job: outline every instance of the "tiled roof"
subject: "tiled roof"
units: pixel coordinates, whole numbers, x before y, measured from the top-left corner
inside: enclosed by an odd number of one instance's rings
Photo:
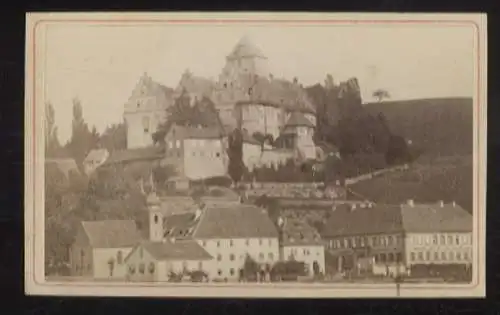
[[[218,238],[222,239],[226,238],[271,238],[278,237],[278,231],[265,210],[255,206],[242,204],[235,206],[218,206],[208,207],[204,210],[199,223],[194,233],[195,238],[203,239]]]
[[[160,148],[156,147],[147,147],[143,148],[120,150],[111,152],[109,157],[103,165],[107,165],[119,163],[130,162],[140,160],[154,160],[163,158],[164,152]]]
[[[439,204],[433,204],[419,205],[415,204],[413,207],[408,205],[402,205],[401,208],[404,228],[406,232],[422,233],[443,232],[471,232],[473,224],[472,219],[472,215],[458,205],[453,206],[453,204],[443,204],[443,207]]]
[[[179,241],[171,242],[173,241],[157,242],[145,242],[140,245],[157,260],[208,260],[212,259],[212,256],[196,242],[191,240],[182,240],[184,241]]]
[[[298,112],[294,112],[292,113],[291,113],[290,117],[286,123],[286,126],[291,126],[289,127],[296,126],[304,126],[313,128],[314,127],[313,123],[302,114],[303,113]]]
[[[89,152],[85,158],[85,161],[89,161],[98,160],[105,158],[108,153],[109,152],[105,149],[94,149]]]
[[[175,125],[170,129],[169,134],[173,134],[175,138],[180,139],[219,139],[223,137],[225,133],[219,128],[204,128],[188,127]]]
[[[89,240],[90,244],[93,248],[108,248],[131,247],[137,244],[141,240],[141,236],[137,228],[135,221],[131,220],[104,220],[100,221],[83,221],[81,224]]]
[[[81,173],[80,172],[74,159],[68,158],[64,158],[66,159],[46,159],[45,162],[46,165],[52,165],[56,166],[67,178],[69,176],[70,172],[74,172],[77,174]]]
[[[428,233],[451,232],[461,232],[472,231],[472,219],[471,215],[458,205],[444,205],[442,208],[440,205],[426,204],[420,205],[416,204],[412,206],[408,205],[375,205],[372,207],[365,207],[357,206],[353,211],[349,205],[337,206],[337,210],[333,211],[322,233],[324,237],[331,237],[336,236],[403,232]]]
[[[302,220],[286,218],[283,226],[281,229],[281,239],[283,246],[292,246],[323,245],[321,238],[317,230]]]
[[[236,104],[255,103],[255,99],[262,104],[265,104],[270,106],[281,107],[291,111],[299,111],[309,113],[315,113],[315,108],[310,99],[306,91],[299,85],[283,79],[270,79],[265,77],[259,76],[240,75],[239,79],[241,87],[251,95],[247,102],[239,102]]]

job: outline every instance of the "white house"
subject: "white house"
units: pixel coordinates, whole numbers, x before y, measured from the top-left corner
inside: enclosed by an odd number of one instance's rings
[[[171,275],[185,274],[195,271],[201,271],[208,275],[214,275],[214,258],[193,240],[174,240],[166,239],[158,242],[148,241],[142,242],[135,247],[125,260],[127,268],[127,279],[133,281],[168,281]]]
[[[75,240],[70,249],[70,262],[72,275],[77,276],[84,276],[99,279],[124,279],[126,271],[124,260],[136,244],[141,241],[141,236],[133,220],[103,220],[101,221],[83,221],[77,228]]]

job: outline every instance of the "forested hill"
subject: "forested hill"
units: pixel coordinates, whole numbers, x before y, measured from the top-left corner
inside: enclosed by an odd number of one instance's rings
[[[386,101],[378,103],[369,103],[364,106],[368,111],[374,115],[381,113],[385,116],[387,122],[392,132],[411,140],[413,144],[422,149],[424,155],[444,156],[455,155],[468,155],[472,153],[473,147],[473,105],[472,98],[438,98],[434,99],[423,99],[403,101]]]

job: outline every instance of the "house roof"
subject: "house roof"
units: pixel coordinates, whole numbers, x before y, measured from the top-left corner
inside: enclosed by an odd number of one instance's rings
[[[141,235],[138,230],[135,221],[131,220],[103,220],[101,221],[83,221],[81,222],[83,229],[89,240],[90,244],[93,248],[108,248],[131,247],[137,244],[141,239]]]
[[[299,85],[284,79],[271,79],[266,77],[255,75],[247,75],[243,74],[239,76],[239,84],[244,91],[249,93],[249,100],[237,102],[236,105],[253,104],[257,103],[265,105],[283,108],[289,111],[298,111],[306,113],[316,113],[315,107],[312,103],[306,91]]]
[[[141,243],[139,246],[141,246],[157,260],[209,260],[213,258],[211,255],[196,242],[192,240],[184,240],[180,241],[178,240],[174,242],[170,241],[160,242],[153,242],[149,241]]]
[[[200,222],[194,232],[193,236],[200,239],[221,238],[271,238],[278,237],[278,231],[265,210],[255,206],[239,204],[229,206],[215,205],[205,208],[200,218]]]
[[[90,151],[85,158],[85,161],[90,161],[97,160],[105,158],[108,153],[109,153],[108,150],[104,149],[94,149]]]
[[[297,126],[304,126],[312,128],[314,127],[313,123],[302,114],[304,113],[296,112],[292,112],[290,116],[285,125],[290,127]]]
[[[296,246],[319,245],[323,245],[321,238],[317,230],[313,227],[303,220],[294,219],[286,218],[283,226],[281,229],[281,237],[283,246]]]
[[[155,147],[146,147],[142,148],[119,150],[111,152],[107,160],[103,165],[107,165],[119,163],[123,163],[141,160],[154,160],[163,158],[164,154],[161,148]]]
[[[472,219],[471,215],[458,205],[445,205],[424,204],[420,205],[376,205],[372,207],[362,207],[358,206],[352,210],[350,205],[338,205],[336,210],[333,211],[322,233],[324,237],[331,237],[349,235],[407,232],[413,233],[467,232],[472,231]]]
[[[211,127],[213,128],[202,128],[190,127],[175,125],[169,130],[168,134],[174,135],[178,139],[218,139],[223,138],[224,132],[219,128]]]

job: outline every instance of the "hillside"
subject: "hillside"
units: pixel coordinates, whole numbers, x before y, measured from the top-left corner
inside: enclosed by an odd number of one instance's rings
[[[442,156],[459,155],[467,155],[472,154],[473,140],[473,125],[472,98],[442,98],[440,99],[426,99],[403,101],[390,101],[378,103],[369,103],[364,106],[371,113],[375,115],[382,113],[385,117],[388,123],[391,132],[406,138],[412,140],[413,144],[424,150],[424,155]]]
[[[448,202],[456,201],[460,205],[468,211],[472,211],[473,195],[473,180],[472,157],[466,157],[450,158],[435,160],[431,163],[427,160],[416,164],[406,171],[391,173],[375,178],[357,183],[349,186],[350,190],[364,197],[363,199],[368,199],[380,203],[398,204],[406,202],[408,199],[412,199],[416,202],[437,202],[441,200]],[[358,197],[351,195],[352,199],[358,199]]]

